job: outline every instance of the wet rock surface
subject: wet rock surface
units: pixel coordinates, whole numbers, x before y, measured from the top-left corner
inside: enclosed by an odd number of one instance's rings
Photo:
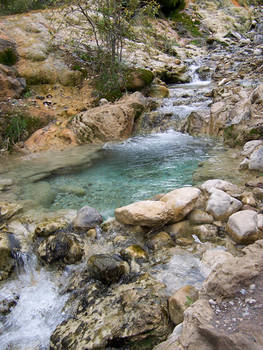
[[[55,262],[67,264],[73,264],[79,261],[82,257],[84,253],[80,243],[74,235],[67,233],[60,232],[55,235],[52,235],[42,241],[37,248],[37,252],[40,258],[45,262],[49,264],[55,263]]]
[[[170,331],[167,306],[167,302],[158,294],[163,290],[163,285],[155,281],[148,276],[141,276],[137,281],[117,286],[107,290],[105,294],[101,296],[93,295],[94,289],[92,285],[85,290],[85,297],[83,293],[81,311],[73,318],[66,321],[56,328],[51,338],[50,349],[77,349],[84,348],[89,349],[126,347],[130,349],[135,349],[150,350],[161,338],[165,339]],[[159,300],[156,304],[156,296]]]

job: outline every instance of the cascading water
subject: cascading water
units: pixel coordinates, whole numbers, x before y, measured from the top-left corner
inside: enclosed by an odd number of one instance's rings
[[[162,114],[170,114],[172,120],[177,118],[181,120],[186,118],[192,112],[207,112],[209,111],[208,107],[211,102],[211,100],[205,96],[211,89],[211,80],[201,80],[198,73],[198,68],[200,67],[200,63],[195,62],[189,66],[189,74],[191,77],[191,82],[184,84],[176,84],[169,86],[170,96],[169,98],[164,99],[163,103],[159,111]]]
[[[13,302],[13,306],[10,313],[2,319],[0,318],[0,350],[13,349],[26,350],[31,348],[44,350],[48,348],[49,340],[50,336],[57,325],[63,321],[65,315],[62,311],[64,305],[67,299],[67,295],[59,296],[59,289],[58,280],[52,273],[47,271],[44,268],[37,270],[37,257],[31,253],[24,253],[18,252],[16,258],[17,265],[16,270],[17,278],[7,282],[0,287],[0,304],[3,300]]]
[[[172,130],[145,136],[137,136],[120,143],[112,143],[106,144],[98,156],[89,158],[85,147],[59,153],[59,161],[62,171],[55,171],[53,165],[48,165],[50,157],[46,157],[43,164],[35,158],[31,165],[28,159],[22,183],[16,187],[18,198],[32,201],[32,206],[41,205],[37,202],[41,195],[39,191],[41,186],[46,191],[51,190],[53,203],[49,209],[73,208],[77,209],[85,205],[93,206],[103,213],[105,218],[112,215],[115,208],[140,200],[147,199],[158,193],[170,191],[175,188],[192,185],[192,175],[199,162],[209,157],[209,153],[214,146],[214,142],[207,138],[197,138]],[[0,306],[2,301],[10,302],[12,306],[8,314],[0,318],[0,350],[15,349],[23,350],[31,348],[44,350],[48,348],[50,336],[55,328],[67,317],[62,310],[69,296],[60,294],[60,278],[55,273],[42,268],[38,268],[37,259],[32,252],[17,254],[17,260],[16,277],[0,285]],[[170,86],[170,99],[165,99],[163,105],[157,112],[161,114],[166,112],[183,119],[193,111],[207,110],[210,100],[203,95],[210,89],[208,81],[202,82],[196,76],[197,67],[193,65],[190,70],[193,76],[193,83]],[[190,254],[186,255],[178,255],[162,268],[157,268],[151,271],[157,278],[166,283],[168,292],[179,287],[186,281],[198,285],[203,279],[205,275],[201,270],[200,262]],[[84,162],[84,166],[77,163],[70,166],[67,172],[63,164],[72,158],[76,158],[74,152],[78,152],[78,159]],[[19,179],[21,174],[21,163],[16,169],[12,169],[12,175],[15,180]],[[50,162],[57,159],[54,153]],[[189,276],[185,281],[185,274]]]

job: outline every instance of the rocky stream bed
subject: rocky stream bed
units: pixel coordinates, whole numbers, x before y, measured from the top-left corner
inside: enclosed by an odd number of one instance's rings
[[[51,145],[60,145],[65,135],[72,145],[81,141],[97,143],[79,145],[68,149],[16,155],[2,161],[0,171],[0,350],[46,349],[157,350],[260,350],[263,346],[262,330],[263,248],[263,165],[262,116],[263,108],[262,9],[258,7],[248,33],[229,32],[224,38],[224,45],[216,38],[208,40],[205,56],[186,58],[184,63],[191,82],[169,85],[169,98],[163,84],[154,82],[154,89],[162,92],[162,97],[148,98],[137,92],[113,104],[103,101],[100,106],[78,113],[65,128],[54,123],[36,132],[23,146],[31,151],[46,149],[48,135],[53,135]]]

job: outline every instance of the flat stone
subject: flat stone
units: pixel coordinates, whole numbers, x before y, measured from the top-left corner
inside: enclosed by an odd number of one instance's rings
[[[159,250],[163,248],[169,248],[175,246],[175,242],[172,239],[170,235],[166,232],[162,231],[153,236],[152,238],[147,241],[147,246],[154,251]]]
[[[125,224],[152,227],[170,222],[173,216],[173,213],[169,206],[165,203],[161,201],[153,201],[147,200],[149,201],[144,201],[136,202],[126,206],[119,208],[115,209],[115,216],[118,221]]]

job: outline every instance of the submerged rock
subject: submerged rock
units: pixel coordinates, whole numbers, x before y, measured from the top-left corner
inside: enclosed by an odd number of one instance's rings
[[[152,227],[165,224],[171,220],[173,215],[172,211],[169,206],[162,202],[158,201],[152,201],[148,200],[146,201],[142,201],[138,202],[119,208],[115,209],[115,216],[118,221],[125,224],[132,225],[138,225],[143,226]]]
[[[77,216],[74,218],[73,223],[74,228],[82,230],[88,230],[94,228],[99,225],[103,222],[103,219],[101,215],[96,209],[89,206],[84,206],[77,212]]]
[[[169,248],[175,246],[175,243],[171,237],[167,232],[162,231],[153,236],[152,238],[147,241],[147,246],[151,249],[155,251],[165,248]]]
[[[208,224],[205,224],[201,225],[197,225],[192,227],[192,234],[194,234],[203,242],[210,241],[214,242],[219,238],[218,235],[218,227],[214,226],[216,225]]]
[[[51,336],[50,349],[85,349],[90,350],[112,348],[121,348],[147,350],[152,349],[154,345],[167,338],[171,331],[171,327],[169,321],[166,298],[160,296],[165,286],[161,283],[156,281],[147,275],[144,275],[134,282],[128,284],[116,285],[103,295],[95,294],[92,288],[86,290],[82,295],[84,307],[82,311],[58,326]]]

